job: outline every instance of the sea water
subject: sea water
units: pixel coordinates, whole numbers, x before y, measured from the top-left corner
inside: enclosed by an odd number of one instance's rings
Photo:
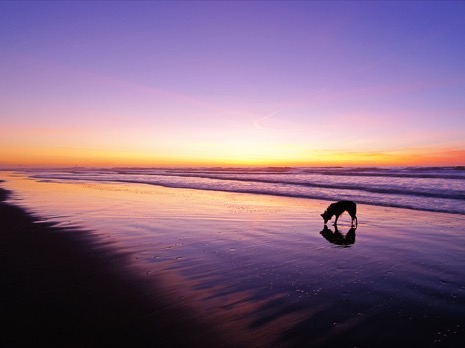
[[[29,171],[29,175],[37,179],[58,180],[83,180],[105,182],[141,183],[176,188],[184,188],[293,197],[319,199],[332,201],[341,200],[352,200],[358,203],[383,206],[459,214],[465,214],[465,166],[457,167],[420,167],[388,168],[374,167],[368,168],[350,167],[300,167],[296,168],[280,167],[251,168],[137,168],[87,169]]]

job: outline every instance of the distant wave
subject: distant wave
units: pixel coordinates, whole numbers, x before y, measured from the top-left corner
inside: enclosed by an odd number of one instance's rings
[[[277,167],[255,168],[223,168],[219,167],[211,168],[190,168],[182,169],[176,168],[170,169],[166,169],[166,173],[180,173],[193,174],[197,173],[226,174],[248,174],[252,175],[259,174],[299,174],[339,176],[396,177],[419,178],[444,178],[465,180],[465,166],[456,166],[452,167],[407,167],[403,168],[367,167],[313,167],[309,168],[303,167]],[[124,169],[121,173],[125,173]]]
[[[410,195],[424,197],[459,199],[465,199],[465,193],[460,193],[439,191],[435,192],[403,189],[385,188],[380,188],[358,185],[323,184],[319,183],[302,182],[293,180],[277,180],[258,178],[250,178],[242,177],[242,178],[226,176],[207,175],[195,174],[181,174],[177,175],[169,174],[150,174],[154,176],[175,176],[189,178],[211,179],[228,181],[251,182],[276,184],[293,185],[307,187],[323,188],[347,190],[355,190],[376,193],[393,194]],[[143,183],[151,184],[152,182],[148,181]]]
[[[332,167],[294,168],[288,167],[278,168],[274,167],[260,168],[165,168],[161,169],[141,168],[85,169],[37,171],[28,173],[34,178],[61,181],[69,180],[147,184],[166,187],[269,195],[328,200],[351,199],[361,203],[392,207],[461,214],[465,214],[465,172],[463,167],[395,168],[354,168]]]
[[[193,189],[213,191],[226,192],[246,193],[277,196],[283,197],[300,198],[326,200],[330,201],[339,200],[338,195],[310,194],[286,192],[284,193],[273,191],[253,189],[219,188],[211,187],[200,187],[192,185],[155,183],[149,182],[140,182],[134,181],[118,180],[118,182],[131,183],[138,183],[147,184],[171,188],[178,188]],[[459,214],[465,214],[465,211],[461,210],[448,209],[444,209],[436,207],[420,207],[413,205],[398,203],[388,203],[363,199],[357,199],[357,203],[364,204],[375,205],[389,207],[403,208],[417,210],[448,213]]]

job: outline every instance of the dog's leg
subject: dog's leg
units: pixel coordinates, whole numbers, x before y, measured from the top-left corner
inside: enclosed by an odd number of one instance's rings
[[[350,217],[352,217],[352,226],[355,227],[353,226],[358,226],[358,220],[356,216],[355,215]],[[355,225],[354,223],[355,220]]]

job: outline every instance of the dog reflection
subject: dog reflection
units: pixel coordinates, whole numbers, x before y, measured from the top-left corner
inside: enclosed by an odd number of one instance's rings
[[[324,225],[324,228],[320,233],[323,237],[331,243],[336,245],[345,246],[349,246],[355,243],[355,235],[356,227],[351,227],[345,235],[340,232],[337,227],[337,225],[333,226],[336,228],[335,229],[334,231],[330,229],[327,225]]]

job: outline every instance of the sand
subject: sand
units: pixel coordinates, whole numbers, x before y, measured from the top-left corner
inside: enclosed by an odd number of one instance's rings
[[[85,231],[81,230],[77,233],[72,233],[72,228],[58,227],[51,223],[37,223],[41,220],[15,205],[3,203],[9,192],[0,188],[0,226],[1,314],[3,323],[0,327],[0,346],[5,347],[146,347],[163,346],[169,347],[216,346],[229,345],[218,334],[211,323],[201,322],[188,308],[168,306],[162,290],[157,291],[152,282],[131,275],[127,268],[126,255],[107,248]]]
[[[7,202],[0,205],[2,288],[2,312],[10,319],[0,335],[1,345],[58,346],[227,346],[393,347],[460,347],[465,337],[465,230],[465,216],[433,213],[410,210],[359,205],[359,227],[351,231],[349,216],[341,217],[338,233],[330,223],[325,229],[319,215],[330,202],[313,200],[155,187],[149,185],[36,182],[19,176],[5,175],[4,187],[15,192]]]

